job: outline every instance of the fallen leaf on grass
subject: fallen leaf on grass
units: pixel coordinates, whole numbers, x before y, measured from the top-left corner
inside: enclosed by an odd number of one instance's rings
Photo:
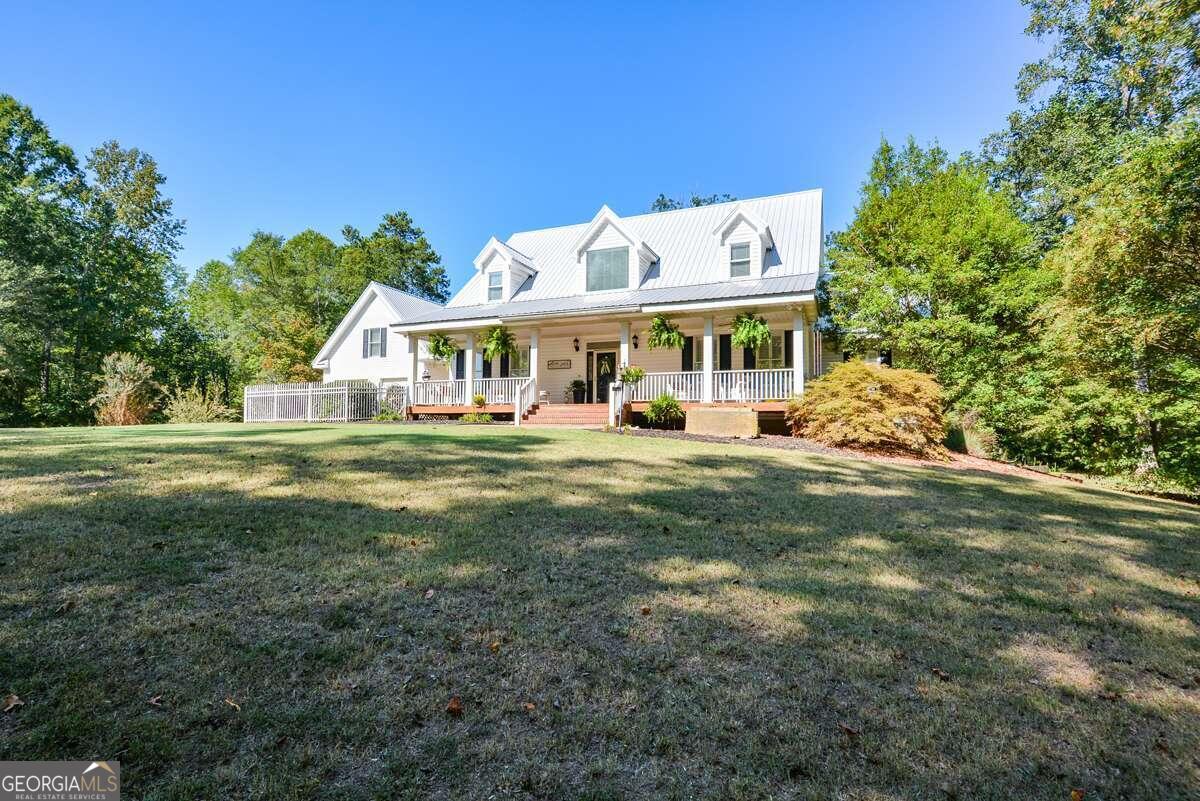
[[[933,667],[931,672],[942,681],[950,681],[950,676],[947,672],[937,667]]]
[[[159,695],[155,695],[148,699],[148,704],[149,704],[155,707],[162,707],[162,696],[160,693]]]
[[[460,697],[454,695],[449,701],[445,709],[447,714],[454,717],[460,717],[464,711],[464,705]]]
[[[838,722],[838,727],[840,730],[852,738],[856,738],[861,735],[861,731],[843,723]]]
[[[651,614],[651,608],[648,606],[643,606],[640,611],[642,615],[646,616]]]
[[[489,644],[489,650],[493,653],[497,653],[500,649],[500,645],[499,641],[494,641]]]
[[[234,709],[235,711],[240,712],[242,707],[230,697],[226,697],[224,700],[224,703]]]
[[[536,709],[536,705],[531,702],[525,702],[521,705],[526,712],[532,712]]]
[[[1083,801],[1084,797],[1084,790],[1077,788],[1071,790],[1070,797],[1072,801]]]
[[[24,705],[24,701],[19,698],[16,694],[9,694],[5,700],[5,705],[3,711],[6,713],[13,711],[16,707]]]

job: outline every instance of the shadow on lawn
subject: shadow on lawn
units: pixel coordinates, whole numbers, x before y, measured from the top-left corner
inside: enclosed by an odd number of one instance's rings
[[[188,440],[166,453],[156,435],[119,437],[119,448],[101,452],[84,438],[53,453],[0,455],[0,481],[67,490],[0,509],[0,544],[21,570],[4,579],[0,678],[28,704],[0,724],[13,758],[119,757],[132,793],[167,798],[239,793],[251,797],[632,797],[1065,798],[1072,787],[1125,798],[1183,798],[1200,791],[1200,683],[1197,531],[1200,513],[1181,506],[1008,476],[964,474],[813,456],[749,453],[589,436],[381,429],[318,442],[294,441],[294,428]],[[441,712],[451,694],[467,702],[460,720]]]

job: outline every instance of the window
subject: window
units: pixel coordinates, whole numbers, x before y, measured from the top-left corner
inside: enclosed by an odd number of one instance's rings
[[[524,347],[519,347],[516,355],[511,358],[509,374],[512,377],[529,377],[530,371],[530,348],[526,346]]]
[[[375,328],[363,329],[363,358],[382,357],[386,357],[386,334],[387,330],[384,326],[380,328]]]
[[[498,271],[488,273],[488,283],[487,298],[489,302],[494,301],[498,301],[502,299],[503,285],[503,273]]]
[[[778,369],[786,367],[785,360],[785,351],[784,334],[780,333],[771,334],[770,338],[755,350],[755,369]]]
[[[739,243],[730,245],[730,273],[731,277],[745,277],[750,275],[750,243]]]
[[[588,251],[586,267],[586,291],[596,291],[628,288],[628,271],[629,249],[625,247],[612,248]]]

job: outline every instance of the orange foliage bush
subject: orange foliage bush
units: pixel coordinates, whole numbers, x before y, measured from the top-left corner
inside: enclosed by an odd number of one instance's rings
[[[931,458],[946,458],[945,429],[942,414],[940,387],[932,376],[916,371],[873,366],[860,360],[837,364],[827,375],[807,385],[804,395],[789,402],[785,416],[794,436],[803,436],[830,446],[915,455]]]

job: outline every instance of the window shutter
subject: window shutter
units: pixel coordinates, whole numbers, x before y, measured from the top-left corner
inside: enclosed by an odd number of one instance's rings
[[[743,348],[743,369],[748,370],[756,369],[756,356],[753,348]]]
[[[363,329],[362,334],[362,358],[368,358],[369,352],[369,329]]]
[[[388,329],[385,327],[380,329],[381,335],[381,357],[387,357],[387,333]]]
[[[461,380],[465,378],[465,351],[460,349],[456,351],[455,362],[455,380]]]
[[[510,356],[507,354],[502,354],[500,360],[500,378],[506,378],[510,376]]]
[[[718,369],[723,371],[732,369],[732,357],[731,334],[721,334],[719,340]]]
[[[793,338],[791,329],[783,332],[784,338],[784,367],[789,368],[794,366],[793,355]]]
[[[694,362],[694,337],[690,336],[685,338],[684,348],[682,348],[681,367],[681,371],[692,371]]]
[[[492,363],[490,359],[484,358],[482,361],[482,378],[492,378]]]

